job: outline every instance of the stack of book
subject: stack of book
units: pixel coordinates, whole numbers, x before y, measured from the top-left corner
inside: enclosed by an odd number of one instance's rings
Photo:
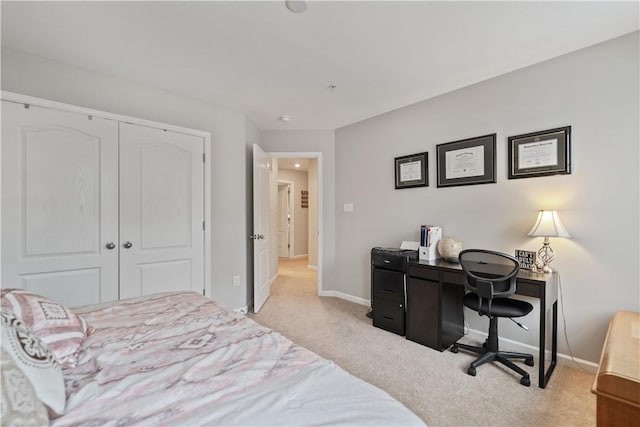
[[[440,257],[437,250],[437,245],[442,236],[442,230],[440,226],[426,225],[421,225],[420,238],[419,259],[424,260],[434,260]]]

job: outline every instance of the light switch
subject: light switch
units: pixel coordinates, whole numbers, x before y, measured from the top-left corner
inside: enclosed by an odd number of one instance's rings
[[[343,207],[343,211],[346,212],[354,212],[354,207],[353,203],[344,203]]]

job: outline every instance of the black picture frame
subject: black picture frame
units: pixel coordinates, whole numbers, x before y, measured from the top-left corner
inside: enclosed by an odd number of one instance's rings
[[[437,171],[437,188],[444,187],[496,183],[496,133],[487,135],[436,145]]]
[[[403,156],[395,158],[395,189],[401,189],[419,187],[424,187],[428,186],[428,152],[423,152],[410,155]]]
[[[571,126],[563,127],[508,137],[508,157],[509,161],[508,174],[508,179],[514,179],[545,176],[561,174],[571,174]]]

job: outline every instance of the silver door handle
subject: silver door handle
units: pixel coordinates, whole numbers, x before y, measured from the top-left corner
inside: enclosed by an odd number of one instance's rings
[[[106,243],[105,247],[107,248],[105,249],[111,250],[115,248],[117,246],[112,242],[108,242],[109,243]]]
[[[130,241],[126,241],[123,243],[123,247],[126,249],[128,249],[132,247],[133,245]]]

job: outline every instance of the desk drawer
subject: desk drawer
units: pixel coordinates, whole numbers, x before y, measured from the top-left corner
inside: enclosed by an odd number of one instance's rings
[[[403,304],[405,300],[404,291],[404,273],[375,268],[373,274],[373,298],[383,298],[399,302]]]
[[[444,272],[443,273],[443,283],[448,283],[458,285],[464,285],[464,273],[462,272],[452,272],[446,271]]]
[[[374,326],[393,332],[400,335],[404,335],[405,331],[405,314],[404,303],[389,300],[382,298],[374,298],[373,323]]]
[[[439,269],[416,265],[411,263],[408,268],[408,274],[409,276],[427,280],[436,281],[436,282],[440,280],[440,273]]]

